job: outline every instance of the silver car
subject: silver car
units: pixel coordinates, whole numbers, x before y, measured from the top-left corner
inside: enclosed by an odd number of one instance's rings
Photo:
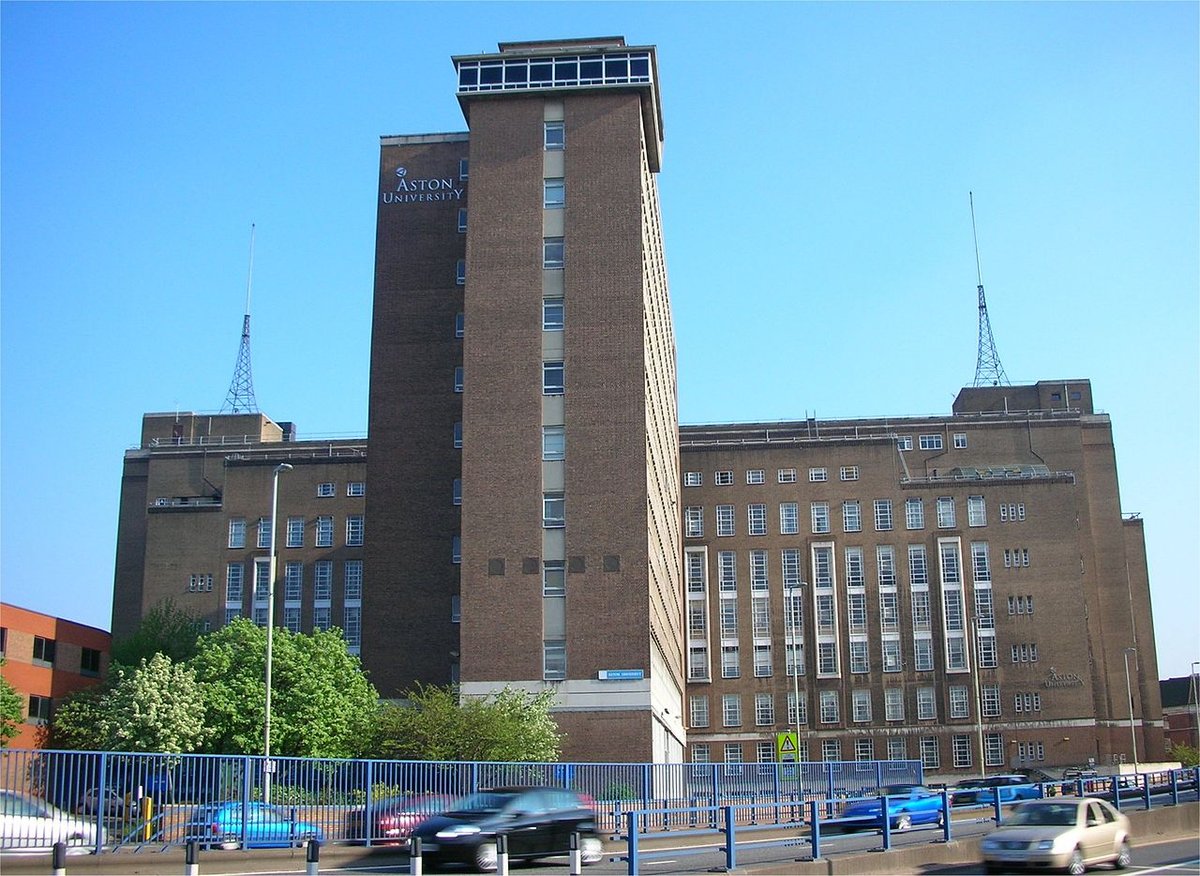
[[[989,833],[981,842],[984,867],[987,873],[1009,872],[1016,867],[1044,869],[1064,869],[1071,874],[1083,874],[1089,865],[1111,862],[1118,870],[1128,866],[1131,860],[1129,820],[1106,801],[1093,798],[1069,799],[1032,799],[1020,804],[1001,826]]]
[[[46,802],[12,790],[0,789],[0,848],[7,852],[18,852],[40,853],[50,851],[57,842],[64,842],[71,853],[84,853],[94,850],[97,843],[104,844],[104,831],[92,821],[70,815]]]

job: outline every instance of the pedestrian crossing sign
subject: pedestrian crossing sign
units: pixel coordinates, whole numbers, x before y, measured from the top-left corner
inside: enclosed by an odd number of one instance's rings
[[[781,732],[776,735],[777,760],[780,762],[790,762],[795,763],[798,759],[798,740],[796,732]]]

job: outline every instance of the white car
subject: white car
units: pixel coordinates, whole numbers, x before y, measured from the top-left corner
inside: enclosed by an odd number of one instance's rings
[[[0,851],[48,853],[58,841],[65,843],[70,853],[82,854],[94,850],[97,842],[104,843],[104,830],[93,821],[74,816],[43,801],[12,790],[0,789]]]
[[[1128,867],[1131,860],[1129,819],[1105,800],[1090,798],[1060,798],[1025,801],[998,827],[983,838],[980,846],[986,873],[1010,872],[1014,867],[1064,870],[1074,876],[1084,873],[1087,867],[1099,863],[1112,863],[1117,870]]]

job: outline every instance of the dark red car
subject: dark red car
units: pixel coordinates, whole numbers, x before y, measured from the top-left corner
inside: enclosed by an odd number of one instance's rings
[[[414,827],[430,817],[446,811],[456,798],[450,795],[432,794],[411,794],[379,799],[372,802],[370,809],[370,831],[366,830],[368,809],[364,807],[347,814],[347,838],[362,841],[369,839],[372,844],[392,844],[407,846]]]

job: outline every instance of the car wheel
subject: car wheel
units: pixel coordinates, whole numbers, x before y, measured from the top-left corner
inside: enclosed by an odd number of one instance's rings
[[[996,874],[1003,873],[1005,868],[1001,865],[988,862],[984,862],[984,872],[988,874]]]
[[[498,856],[497,847],[494,842],[483,842],[475,848],[474,857],[476,867],[478,871],[488,873],[496,871],[498,866]]]
[[[1071,876],[1082,876],[1086,871],[1086,864],[1080,851],[1077,847],[1072,852],[1068,860],[1066,871]]]
[[[896,820],[894,824],[894,829],[898,831],[906,831],[910,829],[912,825],[911,815],[906,814],[901,814]]]
[[[1132,859],[1130,846],[1127,841],[1123,840],[1119,847],[1117,856],[1114,862],[1115,869],[1126,869],[1130,864]]]
[[[587,864],[599,863],[603,857],[603,846],[601,840],[597,837],[585,836],[580,839],[580,845],[581,859],[582,863]]]

